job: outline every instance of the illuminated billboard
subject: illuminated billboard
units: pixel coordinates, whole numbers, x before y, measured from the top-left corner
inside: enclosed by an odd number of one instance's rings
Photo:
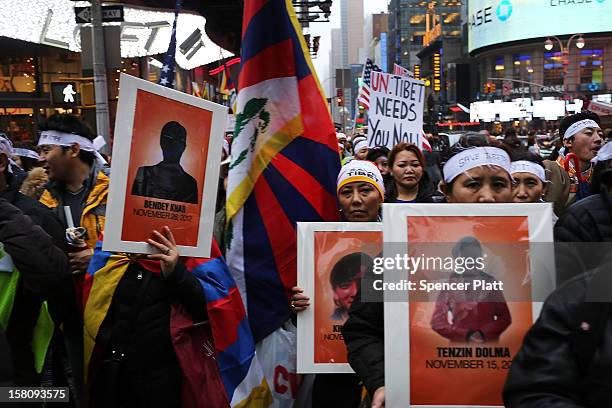
[[[469,51],[496,44],[533,38],[546,37],[553,35],[569,35],[577,33],[612,32],[612,0],[469,0],[468,6],[469,30]]]

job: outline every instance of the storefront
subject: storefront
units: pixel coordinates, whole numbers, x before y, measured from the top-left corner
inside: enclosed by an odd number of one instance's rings
[[[3,51],[0,60],[0,131],[8,132],[14,140],[31,139],[35,137],[36,123],[55,112],[68,112],[83,116],[95,130],[95,101],[90,51],[89,25],[76,24],[74,7],[75,3],[70,0],[38,0],[36,7],[25,7],[22,0],[4,0],[0,12],[0,47]],[[170,41],[174,13],[170,10],[157,10],[124,5],[124,21],[120,23],[109,23],[105,25],[106,35],[113,31],[106,41],[107,57],[107,78],[111,128],[114,121],[119,89],[119,75],[124,73],[157,82],[165,53]],[[188,93],[192,93],[193,68],[230,56],[228,52],[213,44],[205,33],[205,18],[186,12],[180,15],[177,28],[176,73],[175,88]],[[64,84],[72,86],[74,102],[51,97],[53,84]],[[115,56],[109,55],[109,50],[115,50]]]

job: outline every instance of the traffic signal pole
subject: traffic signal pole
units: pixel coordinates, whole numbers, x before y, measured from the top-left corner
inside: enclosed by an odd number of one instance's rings
[[[107,145],[101,150],[105,153],[110,153],[110,125],[107,80],[104,35],[102,23],[102,9],[100,0],[91,0],[92,30],[92,60],[95,94],[97,135],[102,135]]]

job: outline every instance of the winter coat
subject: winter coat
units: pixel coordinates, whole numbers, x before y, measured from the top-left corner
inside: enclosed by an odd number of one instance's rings
[[[89,372],[92,390],[91,407],[110,407],[104,395],[105,386],[111,379],[107,377],[108,373],[102,361],[109,359],[113,350],[119,346],[125,349],[125,362],[121,369],[118,393],[119,397],[127,407],[181,407],[181,370],[173,346],[170,329],[171,303],[181,303],[193,317],[194,322],[207,320],[206,301],[202,287],[195,277],[179,262],[174,272],[165,280],[158,274],[149,271],[137,263],[131,264],[120,281],[114,293],[111,305],[96,338],[96,347]],[[140,308],[134,322],[129,326],[130,333],[127,344],[121,345],[119,339],[129,323],[138,289],[147,279],[149,282]]]
[[[100,234],[104,231],[106,206],[110,179],[106,168],[94,167],[90,179],[86,182],[87,196],[82,213],[80,226],[87,230],[87,243],[89,248],[93,250]],[[47,186],[40,199],[41,203],[52,209],[66,227],[67,225],[62,201],[63,187],[59,182],[51,181]]]
[[[462,292],[452,291],[440,291],[431,320],[431,326],[434,331],[453,342],[466,342],[475,333],[480,333],[485,342],[496,342],[505,329],[511,324],[511,316],[502,291],[483,290]],[[494,282],[494,278],[481,270],[468,273],[460,274],[453,273],[449,280],[453,282],[462,283],[466,282],[470,283],[477,279],[481,279],[487,282]]]
[[[356,373],[362,380],[370,396],[374,395],[375,391],[385,385],[384,368],[384,311],[382,302],[361,302],[357,296],[349,312],[349,317],[343,326],[342,332],[348,353],[348,359],[351,366]]]
[[[526,335],[522,346],[512,363],[503,393],[505,407],[530,408],[553,407],[565,408],[609,407],[612,400],[612,319],[610,303],[585,303],[584,299],[603,300],[602,295],[609,297],[610,280],[609,269],[612,265],[607,264],[608,271],[602,268],[602,272],[584,274],[569,281],[557,289],[545,302],[539,318]],[[603,285],[598,279],[604,279]]]
[[[562,283],[573,277],[599,266],[604,262],[604,258],[612,255],[612,197],[606,188],[601,188],[599,194],[590,196],[572,205],[559,219],[555,225],[554,230],[555,247],[557,274],[557,282]]]
[[[554,213],[559,217],[575,200],[575,194],[570,194],[571,181],[567,172],[555,161],[544,160],[543,164],[546,170],[547,177],[550,182],[549,184],[544,198],[546,202],[552,202],[553,204]]]
[[[444,201],[444,198],[442,194],[436,190],[427,173],[424,172],[419,183],[419,188],[414,203],[439,203]],[[397,191],[392,177],[390,177],[389,183],[385,186],[387,193],[385,198],[385,202],[392,203],[397,202]]]
[[[62,250],[53,245],[52,238],[17,208],[4,199],[0,199],[0,240],[6,252],[10,255],[16,269],[20,273],[13,303],[13,309],[6,328],[8,340],[11,345],[16,374],[16,385],[35,385],[38,380],[34,367],[34,357],[31,345],[34,327],[40,313],[42,302],[48,299],[60,304],[62,296],[71,289],[67,257]]]

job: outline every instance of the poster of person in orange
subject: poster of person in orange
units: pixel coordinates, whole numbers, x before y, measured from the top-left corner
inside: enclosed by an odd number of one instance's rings
[[[151,232],[167,226],[172,230],[182,255],[204,254],[209,252],[215,201],[226,108],[190,95],[123,75],[121,79],[119,104],[113,151],[109,209],[115,218],[106,218],[112,222],[105,233],[105,247],[119,241],[124,252],[126,243],[132,243],[128,247],[132,252],[149,253],[153,250],[145,243]],[[117,228],[118,218],[121,222]]]
[[[373,257],[380,255],[382,248],[382,235],[379,223],[300,223],[298,227],[298,282],[310,296],[312,306],[298,315],[298,372],[352,372],[348,363],[346,348],[341,330],[348,317],[348,311],[358,295],[361,288],[361,279],[371,267]]]
[[[362,278],[372,263],[372,258],[380,253],[382,249],[382,237],[380,232],[362,232],[320,231],[315,233],[315,286],[314,299],[315,324],[315,344],[314,359],[315,363],[348,363],[346,349],[341,333],[342,326],[348,317],[348,311],[358,293]],[[365,243],[380,243],[380,247],[369,245],[370,253],[363,253]]]
[[[445,259],[482,259],[482,265],[475,263],[467,267],[454,267],[447,275],[445,282],[464,285],[465,290],[442,289],[428,294],[430,301],[411,301],[409,305],[410,355],[410,404],[442,406],[453,405],[480,406],[502,406],[501,392],[510,364],[533,320],[531,302],[524,302],[531,297],[531,284],[525,277],[529,275],[529,236],[528,217],[507,216],[471,217],[428,216],[408,218],[408,240],[412,245],[411,253],[417,251],[425,257],[441,257]],[[428,275],[431,283],[431,271],[417,271],[411,279],[419,281]],[[431,243],[448,243],[451,245],[431,245]],[[504,282],[502,287],[495,282]]]

